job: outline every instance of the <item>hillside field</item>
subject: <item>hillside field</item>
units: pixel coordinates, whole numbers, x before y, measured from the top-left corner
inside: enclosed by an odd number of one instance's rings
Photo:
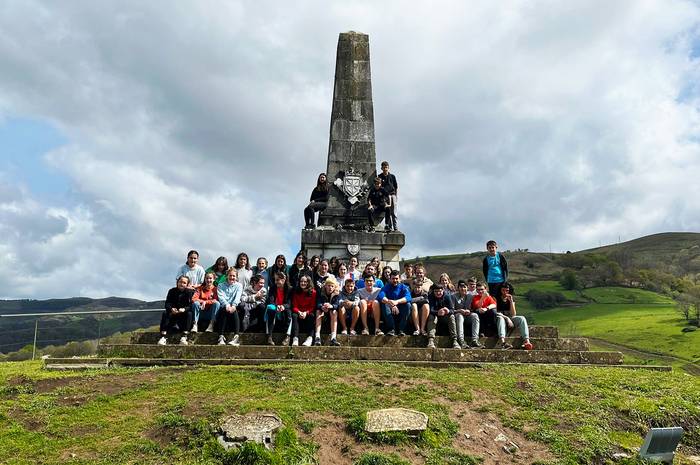
[[[371,364],[295,365],[278,364],[259,367],[215,367],[132,369],[62,373],[43,371],[39,362],[8,362],[0,364],[0,463],[7,464],[265,464],[497,464],[603,464],[619,451],[633,456],[649,427],[679,425],[686,429],[677,464],[691,464],[689,457],[700,453],[700,378],[677,372],[660,372],[614,368],[561,367],[509,365],[464,369],[432,369]],[[285,423],[274,454],[251,446],[228,453],[215,443],[213,425],[225,414],[256,411],[276,412]],[[415,439],[398,433],[374,436],[362,433],[363,414],[369,409],[400,405],[429,414],[429,429]],[[521,448],[510,456],[494,438],[501,432]],[[616,463],[638,464],[632,457]]]
[[[541,325],[558,325],[561,335],[568,336],[577,335],[598,338],[647,352],[673,356],[696,363],[700,363],[700,331],[685,333],[681,331],[686,325],[677,311],[673,300],[657,293],[636,289],[613,287],[587,289],[579,293],[565,290],[555,281],[541,281],[518,285],[518,308],[534,322]],[[535,289],[561,293],[574,304],[547,310],[535,311],[523,295],[530,289]]]

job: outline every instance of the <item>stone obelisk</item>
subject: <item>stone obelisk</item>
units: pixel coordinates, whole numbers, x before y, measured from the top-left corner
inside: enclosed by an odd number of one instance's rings
[[[321,255],[328,258],[332,257],[347,258],[352,255],[364,261],[376,256],[393,267],[398,267],[400,249],[405,243],[405,236],[399,232],[367,232],[367,193],[377,173],[370,63],[369,40],[368,35],[351,31],[340,34],[338,42],[326,174],[331,185],[328,206],[319,216],[317,230],[302,230],[302,248],[309,255]]]

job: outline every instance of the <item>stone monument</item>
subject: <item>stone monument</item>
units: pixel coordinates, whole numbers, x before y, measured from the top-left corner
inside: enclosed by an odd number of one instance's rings
[[[328,207],[319,214],[318,228],[314,230],[302,230],[301,246],[308,256],[321,255],[327,258],[356,256],[362,262],[376,256],[397,270],[400,259],[399,252],[405,243],[405,236],[399,232],[367,232],[367,193],[377,173],[377,163],[375,151],[374,116],[372,96],[369,46],[368,35],[351,31],[339,35],[337,51],[333,100],[331,116],[329,145],[326,171],[330,188]]]

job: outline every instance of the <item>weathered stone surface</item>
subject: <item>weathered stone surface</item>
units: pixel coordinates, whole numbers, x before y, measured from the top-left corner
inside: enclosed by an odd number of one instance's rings
[[[584,338],[558,338],[550,336],[557,327],[543,326],[530,326],[530,332],[531,338],[536,350],[588,350],[588,341]],[[353,336],[338,335],[338,340],[344,345],[360,346],[415,347],[426,347],[428,338],[422,336],[391,337],[387,336],[365,336],[361,335]],[[156,344],[161,335],[156,331],[134,332],[131,336],[131,344]],[[189,340],[198,345],[216,345],[218,338],[218,334],[211,332],[201,332],[189,334]],[[242,333],[241,338],[241,345],[266,345],[267,336],[262,333]],[[452,346],[449,336],[437,336],[435,344],[439,347],[448,348]],[[480,338],[481,343],[487,347],[493,347],[496,342],[496,338]],[[173,334],[168,336],[168,344],[177,344],[180,334]],[[281,343],[286,334],[274,333],[273,338],[277,344]],[[519,338],[507,338],[508,341],[519,347],[521,342]],[[323,333],[322,340],[324,345],[328,344],[329,335]]]
[[[402,347],[353,347],[349,346],[333,347],[326,346],[318,347],[242,346],[238,347],[226,346],[197,345],[183,346],[172,345],[165,346],[138,344],[127,344],[123,345],[99,345],[98,350],[100,357],[121,358],[205,359],[258,360],[325,360],[346,361],[359,360],[392,361],[473,362],[500,363],[544,363],[617,365],[622,363],[622,353],[616,352],[554,351],[541,350],[537,351],[481,349],[483,350],[433,349]]]
[[[307,255],[321,255],[327,257],[336,256],[347,261],[350,255],[347,249],[347,244],[355,244],[360,246],[360,251],[357,256],[360,261],[367,261],[373,257],[378,256],[393,268],[399,268],[399,252],[405,243],[405,235],[399,232],[383,233],[373,233],[361,231],[354,231],[317,229],[302,231],[302,248],[307,249]]]
[[[247,441],[257,442],[271,449],[274,445],[275,434],[283,425],[282,421],[277,415],[268,413],[251,413],[246,415],[232,415],[225,417],[222,421],[219,429],[220,433],[217,438],[224,448],[228,449],[232,447],[238,446]]]
[[[403,431],[411,433],[416,433],[425,430],[428,424],[428,416],[424,413],[419,411],[401,408],[389,408],[387,409],[374,410],[367,412],[367,418],[365,430],[370,433],[374,433],[394,431]]]

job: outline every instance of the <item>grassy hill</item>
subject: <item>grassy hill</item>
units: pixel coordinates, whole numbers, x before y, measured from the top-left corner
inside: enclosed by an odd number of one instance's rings
[[[9,464],[218,464],[429,464],[608,464],[614,453],[623,452],[634,455],[649,427],[679,425],[686,429],[677,464],[691,464],[687,456],[700,454],[700,379],[677,372],[667,373],[610,368],[523,366],[495,366],[476,369],[435,369],[347,363],[327,365],[271,365],[260,367],[216,367],[136,369],[116,369],[105,372],[56,373],[42,370],[37,362],[0,363],[0,463]],[[215,441],[212,425],[225,414],[259,411],[276,412],[285,424],[273,453],[251,446],[226,453]],[[373,437],[362,432],[363,415],[368,409],[403,405],[429,414],[429,429],[415,439],[396,433]],[[495,439],[501,432],[521,448],[515,455],[507,454]],[[633,458],[616,463],[637,464]]]

